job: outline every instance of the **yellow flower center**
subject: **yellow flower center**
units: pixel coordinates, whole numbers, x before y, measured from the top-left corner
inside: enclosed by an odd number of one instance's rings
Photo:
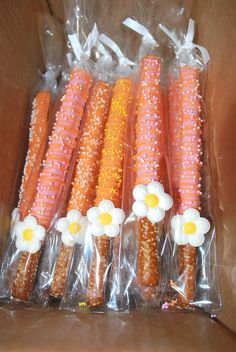
[[[148,194],[145,198],[145,202],[148,207],[153,208],[157,207],[159,203],[159,197],[157,195],[153,194]]]
[[[24,240],[29,241],[31,241],[33,237],[33,233],[32,229],[28,228],[23,231],[23,236]]]
[[[196,223],[190,222],[186,222],[183,227],[184,227],[184,233],[188,235],[191,235],[195,233],[197,228],[195,224]]]
[[[110,225],[112,221],[112,216],[108,213],[103,213],[99,215],[99,219],[102,225]]]
[[[81,225],[79,223],[75,222],[74,222],[70,224],[68,229],[70,233],[74,235],[74,234],[78,233],[81,229]]]

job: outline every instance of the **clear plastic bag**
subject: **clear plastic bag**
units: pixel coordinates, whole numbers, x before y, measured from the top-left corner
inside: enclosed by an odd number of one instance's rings
[[[142,35],[142,40],[138,55],[139,69],[135,109],[127,138],[130,142],[127,150],[124,183],[128,216],[125,221],[123,228],[122,244],[123,280],[127,284],[123,285],[123,295],[127,295],[127,301],[139,308],[144,306],[149,307],[155,307],[159,305],[165,285],[165,280],[161,268],[161,255],[164,232],[164,213],[172,207],[172,199],[164,190],[168,192],[168,180],[166,172],[165,159],[166,148],[164,135],[165,123],[164,106],[162,86],[162,60],[158,44],[146,27],[131,18],[127,18],[123,23],[128,27]]]
[[[103,312],[106,308],[106,304],[114,287],[115,277],[118,269],[117,264],[117,260],[120,256],[120,225],[124,219],[121,200],[122,194],[123,155],[126,129],[132,105],[133,86],[133,82],[130,76],[132,71],[127,65],[134,65],[131,61],[124,57],[118,46],[111,39],[101,34],[99,38],[103,44],[108,45],[117,55],[119,62],[114,75],[115,81],[113,86],[110,107],[105,130],[101,161],[96,189],[96,196],[94,202],[94,206],[87,210],[88,228],[83,249],[77,243],[75,246],[69,274],[61,304],[62,309]]]
[[[215,315],[220,306],[220,297],[216,265],[216,250],[214,220],[211,211],[211,200],[209,196],[210,174],[207,157],[208,151],[208,144],[206,138],[206,115],[202,96],[204,77],[209,56],[206,49],[193,43],[194,33],[194,21],[190,19],[187,32],[179,36],[173,31],[169,31],[165,26],[161,25],[161,29],[166,33],[175,49],[175,57],[169,67],[168,96],[168,128],[170,161],[169,170],[171,187],[174,200],[174,204],[169,226],[169,233],[166,239],[164,255],[169,273],[169,288],[166,295],[167,299],[162,305],[163,309],[176,306],[181,308],[192,309],[199,307]]]
[[[32,296],[32,292],[34,284],[41,254],[43,250],[43,244],[46,233],[52,227],[56,217],[65,196],[69,181],[72,173],[75,160],[76,148],[78,137],[78,131],[83,113],[84,106],[88,97],[92,81],[92,77],[90,73],[81,68],[74,67],[70,73],[69,80],[65,87],[65,81],[62,83],[65,88],[59,109],[57,112],[54,121],[54,111],[48,125],[46,122],[46,130],[42,139],[37,140],[40,146],[39,151],[35,156],[35,162],[31,164],[32,170],[26,186],[27,196],[24,193],[20,204],[25,204],[25,212],[20,211],[16,222],[11,229],[12,237],[3,259],[1,274],[1,297],[18,301],[28,302]],[[53,49],[53,56],[49,49],[43,51],[51,58],[56,54],[56,63],[61,54],[55,50],[57,42],[53,46],[52,35],[47,26],[43,30],[44,38],[49,38],[48,42]],[[51,85],[51,72],[54,64],[49,62],[50,74],[45,76],[45,80],[49,78]],[[36,144],[35,136],[31,134],[33,145]],[[32,180],[34,180],[34,189],[32,189]],[[41,127],[36,130],[41,132]],[[61,49],[61,43],[59,40],[59,45]]]
[[[21,186],[19,193],[19,200],[17,208],[14,209],[12,213],[9,239],[3,256],[1,265],[0,288],[0,297],[4,300],[9,300],[12,294],[12,290],[22,252],[16,245],[16,241],[15,226],[21,219],[26,217],[31,206],[32,206],[38,178],[42,168],[42,163],[45,153],[48,138],[48,134],[53,124],[52,111],[54,110],[56,102],[55,102],[57,87],[57,77],[60,72],[60,62],[62,55],[62,48],[61,27],[56,20],[49,16],[39,15],[39,32],[45,64],[45,72],[42,76],[42,80],[35,87],[32,94],[33,98],[30,127],[29,140],[29,145],[24,168]],[[49,49],[52,45],[54,49],[53,54]]]
[[[126,311],[129,307],[133,289],[137,288],[134,295],[136,304],[140,305],[140,295],[145,294],[150,296],[150,292],[140,292],[140,288],[135,281],[136,274],[137,244],[134,229],[130,239],[126,229],[136,223],[133,218],[130,225],[130,216],[123,227],[121,226],[120,236],[110,242],[108,239],[94,239],[89,232],[87,236],[83,253],[81,253],[81,247],[75,246],[73,258],[64,296],[62,301],[61,308],[76,310],[87,310],[104,311],[105,306],[111,309]],[[130,213],[129,203],[130,193],[130,181],[133,171],[133,164],[134,146],[133,142],[135,119],[135,110],[129,116],[124,146],[125,153],[125,162],[123,168],[125,175],[123,181],[122,200],[122,204],[121,208],[126,210],[126,215]],[[142,28],[140,33],[144,35],[139,53],[139,59],[146,55],[156,53],[156,48],[157,44],[152,35]],[[149,12],[144,9],[145,5],[136,3],[131,6],[119,8],[119,15],[124,12],[127,16],[128,12],[141,14],[142,18],[145,12],[148,19],[152,21],[152,12],[153,6],[149,6]],[[129,51],[131,41],[127,39],[127,33],[130,40],[130,31],[125,33],[126,42],[117,32],[114,35],[118,42]],[[157,306],[161,299],[161,294],[155,295],[154,300],[151,292],[151,305]],[[105,23],[108,33],[114,33],[109,23]],[[162,292],[163,286],[161,283],[159,292]],[[117,21],[112,21],[116,28]],[[119,55],[119,50],[115,49],[114,51]],[[125,250],[121,254],[121,246]],[[127,155],[131,154],[129,160]],[[110,43],[106,39],[105,43]],[[111,184],[107,180],[107,185]],[[113,7],[113,15],[115,11]],[[110,260],[108,257],[110,253]],[[158,65],[159,61],[157,57]]]
[[[104,47],[94,38],[93,44],[97,52],[98,60],[93,64],[94,82],[86,106],[81,127],[75,166],[73,176],[69,183],[68,191],[63,205],[57,213],[57,220],[47,237],[44,252],[39,270],[38,281],[35,290],[36,295],[39,302],[45,305],[50,301],[56,300],[62,298],[75,244],[79,247],[79,253],[83,250],[87,228],[87,220],[86,215],[87,211],[94,203],[101,156],[101,151],[103,144],[103,138],[111,96],[110,71],[113,63],[111,57],[106,51]],[[97,35],[98,33],[95,25],[90,35]],[[90,49],[94,52],[94,47]],[[80,254],[76,256],[80,259]]]
[[[167,143],[165,138],[166,130],[166,118],[164,108],[164,59],[166,55],[164,46],[159,46],[154,37],[151,33],[155,33],[155,37],[160,31],[155,23],[162,19],[169,20],[169,10],[172,5],[172,14],[178,14],[178,25],[180,26],[184,21],[188,11],[181,9],[175,1],[167,4],[163,2],[153,1],[146,6],[145,2],[136,2],[127,10],[121,11],[133,16],[122,21],[126,27],[141,35],[141,43],[134,35],[131,47],[132,51],[131,56],[138,50],[138,54],[136,58],[139,68],[136,89],[136,100],[134,109],[127,132],[126,139],[123,187],[123,207],[127,216],[121,231],[121,253],[117,260],[119,269],[116,274],[115,286],[113,277],[112,288],[108,303],[109,308],[120,310],[126,310],[132,307],[158,307],[161,302],[167,281],[167,274],[163,268],[163,247],[168,219],[168,211],[172,205],[171,197],[163,191],[170,192],[166,164]],[[147,208],[144,215],[141,210],[146,206],[144,198],[140,199],[140,192],[146,195],[151,203],[158,199],[163,206],[150,206],[151,212],[156,211],[152,219],[147,217]],[[131,31],[126,29],[124,35],[130,35]],[[144,173],[147,166],[149,168],[144,178]],[[166,210],[165,222],[163,219]],[[176,27],[176,22],[171,24]],[[160,183],[164,184],[164,190]]]

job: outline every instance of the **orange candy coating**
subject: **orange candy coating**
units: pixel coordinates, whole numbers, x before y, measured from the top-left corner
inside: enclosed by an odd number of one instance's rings
[[[89,102],[88,101],[85,118],[85,125],[80,143],[79,151],[77,161],[75,177],[73,181],[73,185],[69,202],[68,211],[72,209],[79,209],[82,214],[86,215],[88,209],[93,205],[96,194],[96,187],[98,179],[100,164],[101,154],[103,143],[103,138],[109,105],[111,92],[110,84],[102,81],[97,81],[94,85]]]
[[[51,98],[51,93],[48,91],[39,91],[36,95],[33,102],[33,108],[31,118],[30,134],[29,139],[29,143],[28,150],[24,167],[22,183],[19,196],[19,201],[18,206],[22,220],[27,215],[32,203],[36,189],[39,173],[40,166],[42,162],[44,155],[45,148],[47,135],[46,135],[48,124],[48,115]],[[37,159],[37,167],[35,167]]]
[[[102,200],[107,199],[112,201],[116,207],[121,207],[121,192],[122,184],[123,164],[124,144],[126,129],[126,124],[130,113],[132,100],[132,82],[130,78],[120,78],[114,85],[113,90],[111,104],[106,127],[102,155],[101,165],[96,193],[95,205],[98,205]],[[92,256],[87,295],[87,301],[90,306],[101,306],[104,302],[104,288],[106,277],[106,271],[108,266],[110,243],[110,239],[104,235],[100,237],[96,237],[94,241],[94,248]]]

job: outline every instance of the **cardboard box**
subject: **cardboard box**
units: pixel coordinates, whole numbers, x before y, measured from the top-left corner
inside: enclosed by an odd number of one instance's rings
[[[54,310],[42,311],[35,309],[25,309],[0,306],[0,351],[69,351],[136,351],[221,351],[225,348],[229,351],[236,351],[236,335],[230,329],[236,332],[236,215],[236,160],[235,156],[236,142],[236,109],[235,90],[236,68],[236,0],[193,0],[192,16],[197,21],[198,35],[198,43],[208,48],[211,58],[208,70],[206,86],[206,104],[209,129],[210,160],[212,181],[211,194],[217,231],[218,265],[222,298],[222,309],[217,321],[213,321],[209,316],[203,313],[162,312],[149,315],[142,312],[135,312],[130,315],[78,315]],[[25,155],[28,129],[27,110],[31,90],[38,78],[36,72],[43,68],[42,55],[38,35],[36,15],[39,11],[53,14],[61,20],[63,16],[62,0],[1,0],[0,5],[0,163],[0,236],[1,246],[5,243],[9,225],[9,214],[14,207]]]

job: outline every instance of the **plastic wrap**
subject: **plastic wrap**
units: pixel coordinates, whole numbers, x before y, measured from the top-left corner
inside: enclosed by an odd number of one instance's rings
[[[220,296],[218,286],[217,271],[215,265],[215,232],[214,223],[211,213],[211,204],[209,204],[209,191],[210,179],[207,172],[208,141],[204,139],[205,122],[206,118],[204,108],[204,101],[202,97],[202,85],[209,55],[206,49],[193,43],[194,33],[194,21],[190,19],[187,32],[178,37],[175,33],[168,30],[165,26],[161,25],[161,29],[166,33],[175,49],[175,58],[169,67],[169,94],[168,125],[170,164],[169,172],[171,187],[174,200],[174,204],[169,227],[169,234],[164,252],[169,270],[170,280],[170,300],[162,304],[164,309],[174,306],[185,308],[201,307],[214,315],[220,305]]]
[[[111,99],[104,136],[104,140],[94,202],[94,206],[89,208],[87,212],[88,224],[88,229],[83,249],[76,245],[64,294],[60,308],[74,310],[85,310],[89,309],[93,311],[100,312],[104,311],[106,304],[109,299],[109,294],[112,290],[114,273],[118,271],[116,264],[120,254],[120,226],[124,219],[124,213],[122,209],[122,197],[123,163],[125,136],[128,121],[132,105],[133,83],[132,79],[130,75],[132,71],[128,66],[134,64],[124,56],[116,43],[103,34],[99,36],[100,41],[111,48],[116,54],[119,62],[114,75],[115,80],[113,85]]]
[[[196,3],[194,15],[198,18],[198,42],[208,46],[212,58],[207,74],[208,78],[206,102],[208,107],[207,123],[208,127],[208,143],[211,147],[211,169],[207,172],[213,176],[210,186],[214,203],[214,220],[219,231],[218,242],[218,260],[216,264],[220,273],[223,304],[223,308],[220,319],[235,331],[235,269],[235,184],[234,180],[235,170],[235,140],[234,135],[235,119],[233,115],[234,97],[234,72],[235,60],[234,49],[231,44],[232,36],[235,26],[234,10],[236,4],[212,1],[207,2],[201,1]],[[113,316],[103,323],[103,317],[96,318],[87,316],[81,319],[72,314],[69,320],[67,312],[63,315],[51,310],[49,315],[45,312],[30,310],[16,310],[4,308],[2,318],[3,327],[2,336],[3,349],[20,349],[19,342],[22,349],[54,348],[59,349],[67,348],[76,349],[78,345],[91,348],[91,342],[94,349],[103,348],[104,340],[108,337],[112,345],[118,349],[132,347],[141,341],[143,347],[155,350],[156,346],[176,350],[182,333],[187,331],[186,338],[181,338],[181,346],[188,349],[190,345],[202,349],[223,349],[226,344],[229,350],[230,341],[234,340],[233,336],[225,340],[224,334],[230,333],[220,324],[209,319],[207,315],[174,313],[162,312],[160,319],[154,313],[151,322],[145,315],[142,317],[134,315],[127,327],[126,317],[122,316],[119,327],[113,325],[116,320]],[[32,18],[28,11],[36,9],[33,5],[29,7],[25,6],[23,13],[19,12],[20,9],[11,4],[8,9],[4,4],[6,21],[20,13],[19,22],[19,26],[3,26],[7,38],[11,37],[6,46],[5,54],[13,60],[3,60],[3,63],[9,61],[9,65],[3,65],[2,69],[7,72],[1,77],[11,84],[10,78],[16,74],[15,63],[22,62],[19,57],[20,51],[15,50],[15,44],[27,37],[27,27],[22,29],[22,25],[27,22],[28,18]],[[9,150],[7,142],[9,135],[5,132],[2,137],[4,147],[2,149],[2,164],[5,171],[2,180],[2,213],[4,214],[7,204],[4,193],[13,194],[7,187],[7,180],[11,179],[11,174],[8,166],[12,159],[13,150]],[[3,85],[2,94],[7,97],[2,102],[2,108],[6,110],[8,117],[12,112],[15,120],[21,118],[19,101],[23,101],[21,93],[23,82],[17,89],[17,96],[14,100],[14,109],[12,109],[12,102],[13,90],[9,90],[7,85]],[[22,126],[10,129],[13,140],[21,138]],[[31,42],[35,42],[33,29],[25,47],[30,49],[33,55],[38,56],[31,46]],[[25,75],[36,60],[32,59],[29,67],[22,65],[21,70]],[[90,330],[95,330],[95,337],[90,343]],[[111,8],[116,8],[114,1],[108,1],[113,4]],[[30,334],[25,334],[26,329],[30,329]],[[121,328],[121,335],[115,332]],[[230,345],[234,351],[234,341]],[[6,157],[10,161],[5,164]],[[6,224],[7,217],[3,216]],[[45,332],[42,340],[42,331]],[[166,5],[171,1],[165,1]],[[96,326],[90,326],[94,322]],[[14,55],[8,54],[12,51]],[[78,324],[73,325],[77,320]],[[212,200],[208,199],[213,205]]]
[[[166,175],[165,158],[166,148],[164,136],[165,121],[162,86],[161,80],[162,76],[161,71],[162,61],[158,47],[158,44],[146,27],[131,18],[127,18],[123,23],[128,27],[142,35],[142,40],[137,60],[140,62],[134,112],[127,137],[130,147],[126,149],[124,182],[126,210],[127,217],[123,226],[122,249],[122,261],[123,273],[121,290],[128,300],[132,297],[136,306],[158,306],[164,289],[161,268],[161,254],[164,230],[164,214],[172,207],[172,199],[164,190],[168,190],[168,181]]]
[[[20,301],[28,301],[31,297],[40,258],[42,252],[44,239],[47,231],[49,231],[57,215],[57,212],[63,202],[68,184],[72,173],[78,136],[78,131],[83,113],[84,106],[88,97],[92,81],[92,77],[90,73],[83,68],[75,67],[70,72],[69,82],[67,83],[60,107],[55,117],[50,119],[51,123],[46,125],[44,135],[38,138],[31,130],[30,135],[30,142],[32,141],[32,148],[35,148],[36,140],[39,145],[39,151],[35,154],[34,150],[35,161],[31,164],[32,170],[24,192],[23,196],[20,195],[20,205],[25,204],[25,213],[21,213],[20,207],[20,218],[12,228],[12,239],[5,253],[3,260],[1,274],[1,282],[2,298],[10,298]],[[52,45],[57,61],[60,54],[55,49],[55,45]],[[51,34],[46,27],[46,39],[49,35],[51,45]],[[36,132],[41,134],[42,130],[41,126],[37,126]],[[49,54],[50,49],[43,51]],[[54,66],[50,62],[50,69]],[[31,146],[30,143],[28,155],[29,155]],[[45,80],[49,75],[45,74]],[[42,117],[40,117],[40,123],[42,123]]]
[[[89,36],[93,38],[89,49],[99,57],[93,66],[94,82],[86,106],[83,118],[83,123],[81,127],[75,166],[71,185],[68,189],[68,196],[64,199],[64,204],[57,213],[57,221],[47,237],[46,246],[39,271],[38,280],[36,287],[36,294],[39,301],[44,304],[48,303],[49,298],[60,299],[63,295],[66,281],[75,244],[79,247],[79,253],[83,250],[87,228],[87,221],[86,214],[88,209],[93,206],[95,197],[103,142],[103,138],[111,94],[110,74],[109,72],[112,66],[112,59],[100,42],[97,42],[98,31],[95,24]]]

